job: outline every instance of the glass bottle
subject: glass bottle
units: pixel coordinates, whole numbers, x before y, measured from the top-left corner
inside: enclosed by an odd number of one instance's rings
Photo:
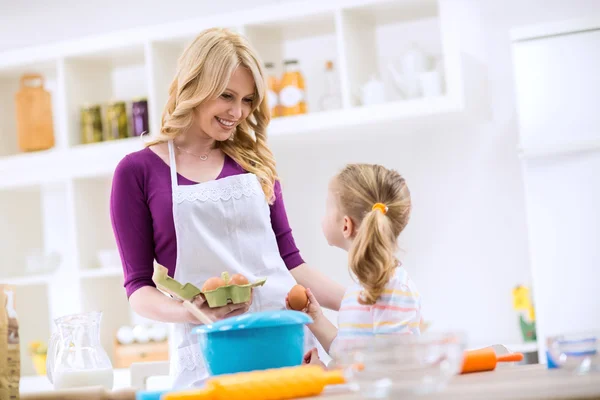
[[[279,91],[279,83],[274,71],[274,64],[271,62],[266,62],[265,66],[267,77],[267,100],[271,113],[271,117],[274,118],[280,116]]]
[[[320,109],[323,111],[337,109],[341,108],[341,99],[336,83],[336,76],[332,61],[328,60],[325,66],[325,75],[324,92],[320,99]]]
[[[285,70],[280,83],[281,90],[279,96],[281,107],[281,115],[286,116],[305,114],[307,111],[307,107],[305,97],[305,83],[304,78],[299,68],[297,60],[293,59],[284,61]]]

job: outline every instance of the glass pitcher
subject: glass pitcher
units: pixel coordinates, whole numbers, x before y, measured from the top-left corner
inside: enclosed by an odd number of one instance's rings
[[[90,312],[64,316],[54,320],[58,330],[51,336],[48,348],[47,367],[47,376],[55,389],[76,388],[94,386],[100,386],[112,391],[114,378],[112,365],[108,355],[101,345],[100,340],[100,325],[102,312]]]

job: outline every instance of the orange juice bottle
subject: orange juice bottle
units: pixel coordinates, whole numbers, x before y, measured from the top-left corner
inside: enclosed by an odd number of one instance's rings
[[[299,69],[297,60],[284,60],[285,69],[280,84],[280,88],[279,99],[281,107],[281,115],[286,116],[297,115],[306,113],[307,109],[305,97],[305,85],[304,78]]]
[[[270,62],[265,63],[265,68],[267,76],[267,99],[270,109],[272,118],[280,116],[279,91],[279,83],[277,78],[274,72],[274,64]]]

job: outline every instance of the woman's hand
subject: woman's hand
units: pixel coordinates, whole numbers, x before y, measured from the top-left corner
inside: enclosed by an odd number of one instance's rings
[[[228,304],[224,306],[212,308],[208,306],[208,303],[202,294],[195,297],[192,302],[198,308],[211,319],[215,322],[224,319],[244,314],[248,311],[253,299],[253,293],[251,292],[250,300],[246,303],[234,304]],[[200,322],[190,312],[189,318],[189,322],[196,324]]]
[[[318,319],[322,318],[323,314],[322,309],[311,290],[308,288],[306,288],[306,293],[308,298],[308,302],[307,306],[301,311],[308,314],[312,318],[315,323]],[[288,300],[288,296],[286,296],[286,308],[291,310],[291,308]]]
[[[303,360],[302,364],[305,365],[316,365],[320,366],[325,369],[326,369],[326,367],[324,363],[320,360],[317,349],[313,348],[305,354]]]

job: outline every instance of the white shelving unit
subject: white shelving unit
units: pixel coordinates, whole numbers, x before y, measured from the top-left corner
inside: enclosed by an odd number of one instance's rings
[[[259,52],[264,62],[274,62],[279,74],[285,59],[296,58],[306,79],[308,115],[274,118],[268,130],[272,141],[284,141],[291,135],[325,135],[358,126],[369,128],[392,123],[397,127],[396,135],[413,128],[425,129],[433,123],[462,124],[486,117],[484,71],[465,48],[470,35],[463,31],[460,6],[446,0],[310,0],[282,3],[242,11],[194,18],[174,23],[146,27],[36,47],[0,53],[0,249],[5,256],[0,281],[13,283],[26,293],[35,292],[47,305],[47,316],[41,320],[45,328],[37,331],[39,340],[47,339],[52,320],[60,315],[97,309],[105,310],[103,341],[109,345],[118,325],[131,321],[120,268],[98,268],[97,251],[116,248],[109,217],[109,197],[112,173],[122,157],[143,147],[143,139],[134,138],[91,144],[82,144],[79,128],[79,109],[86,103],[104,103],[114,99],[129,101],[140,96],[148,98],[151,135],[159,130],[161,116],[178,58],[185,46],[203,29],[216,26],[229,28],[246,35]],[[52,96],[56,146],[51,150],[21,154],[17,146],[14,99],[21,75],[30,72],[41,73]],[[412,43],[438,58],[443,75],[444,90],[441,96],[402,99],[393,84],[388,65],[397,62]],[[340,93],[340,109],[322,110],[319,103],[325,62],[333,61]],[[387,87],[387,103],[363,107],[357,94],[372,74],[381,78]],[[25,269],[27,255],[37,249],[45,254],[60,254],[60,265],[54,272],[32,273]],[[21,312],[24,330],[39,317],[39,307],[35,313]],[[34,372],[25,360],[24,374]]]

